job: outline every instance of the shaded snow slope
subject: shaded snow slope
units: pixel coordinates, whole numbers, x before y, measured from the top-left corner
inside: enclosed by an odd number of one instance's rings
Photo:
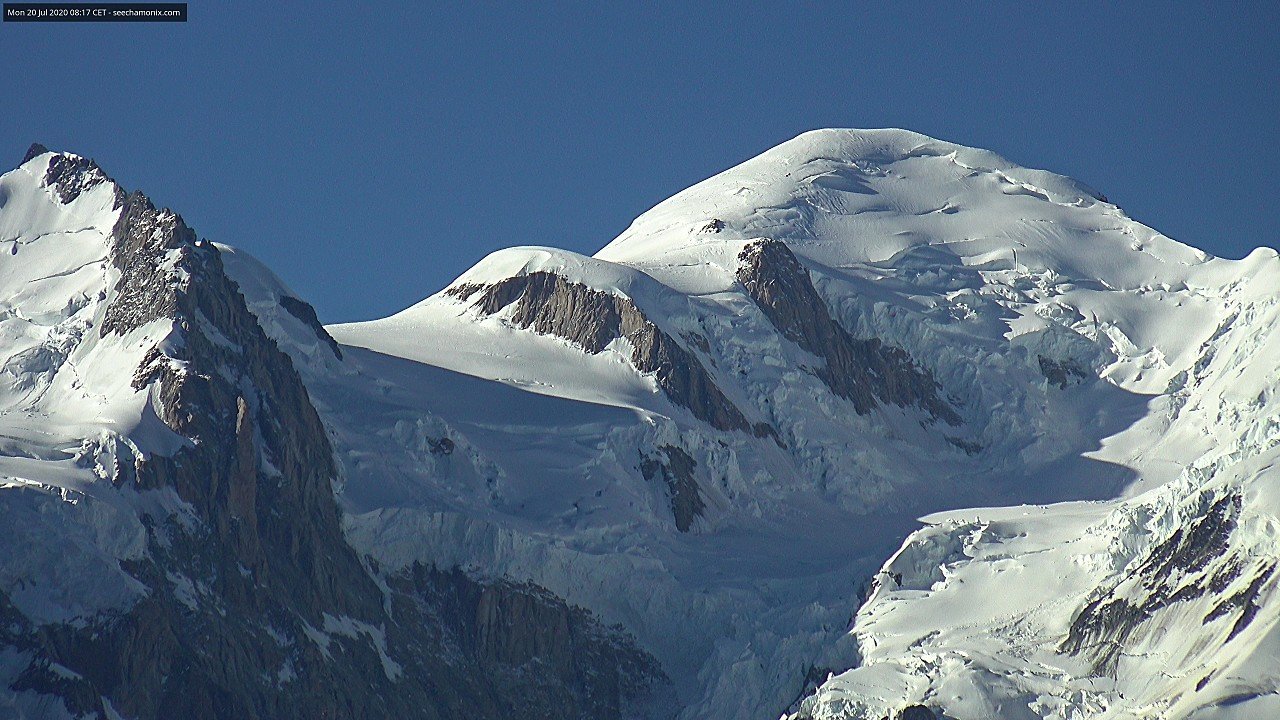
[[[17,608],[39,621],[66,621],[128,606],[142,594],[144,588],[120,569],[118,561],[142,556],[146,537],[129,501],[104,484],[116,455],[170,454],[185,442],[157,419],[150,388],[134,389],[134,372],[150,347],[171,337],[172,322],[160,319],[121,335],[100,333],[107,312],[109,291],[120,275],[109,261],[111,233],[123,206],[119,189],[92,162],[74,155],[42,152],[0,178],[0,489],[11,530],[0,563],[0,582]],[[152,498],[154,506],[176,505],[176,498]],[[56,542],[66,532],[74,539]]]
[[[877,576],[877,587],[852,628],[864,656],[861,666],[831,678],[802,708],[797,718],[856,718],[877,716],[922,701],[953,717],[1271,718],[1280,681],[1275,664],[1275,629],[1279,620],[1275,571],[1280,555],[1280,508],[1277,501],[1280,416],[1277,331],[1280,321],[1280,275],[1273,263],[1225,292],[1232,312],[1199,349],[1197,359],[1151,404],[1152,414],[1111,439],[1102,454],[1128,457],[1153,469],[1132,487],[1128,499],[1096,503],[966,510],[927,517],[928,527],[913,534]],[[1160,484],[1170,467],[1179,468],[1176,479]]]
[[[883,586],[848,627],[879,553],[918,524],[914,518],[949,508],[1035,504],[1010,563],[1078,588],[1032,631],[1000,635],[998,617],[974,621],[971,636],[997,637],[1015,653],[1054,652],[1103,570],[1058,574],[1057,565],[1101,545],[1064,545],[1104,518],[1146,502],[1221,456],[1255,457],[1274,443],[1269,398],[1276,373],[1268,303],[1280,287],[1277,253],[1262,248],[1240,262],[1213,258],[1130,219],[1096,192],[1070,179],[903,130],[809,132],[663,201],[592,258],[550,248],[512,248],[491,255],[440,293],[388,319],[328,328],[387,387],[382,394],[404,408],[431,408],[441,425],[398,429],[410,446],[430,447],[421,434],[467,438],[468,469],[397,463],[409,486],[427,490],[353,515],[355,543],[392,563],[428,556],[538,582],[632,630],[678,681],[685,717],[763,717],[780,712],[814,683],[859,663],[895,669],[856,671],[803,708],[832,717],[882,717],[916,701],[970,717],[1094,716],[1138,691],[1074,661],[1056,674],[1033,665],[1017,666],[1028,681],[1005,683],[976,661],[933,665],[928,642],[977,657],[957,636],[939,633],[928,597],[920,597],[983,541],[978,525],[930,530],[949,551],[921,557],[919,587],[891,607],[927,641],[877,645],[866,615],[886,603]],[[699,406],[633,349],[642,336],[622,323],[607,344],[581,342],[602,332],[591,308],[600,296],[614,297],[679,345],[691,373],[704,372],[725,402],[769,431],[717,430],[700,420]],[[832,372],[855,347],[881,347],[903,367],[873,374],[870,410]],[[760,292],[745,275],[761,249],[778,240],[802,271],[758,276],[787,292]],[[810,286],[836,326],[824,337],[806,337],[787,324],[807,314],[785,300]],[[1116,573],[1159,534],[1116,535],[1125,552],[1096,562]],[[990,583],[954,584],[957,605],[981,607],[1009,576]],[[967,683],[1005,700],[944,702],[938,687]],[[375,475],[348,461],[347,501],[357,504]],[[500,386],[561,398],[559,407],[501,399]],[[512,280],[551,274],[572,290],[530,296],[535,283]],[[1097,685],[1101,699],[1053,699],[1080,683]],[[416,397],[428,385],[454,388],[462,399]],[[1005,611],[1035,607],[1038,597],[1010,595]],[[700,507],[689,533],[674,525],[692,507]],[[474,405],[492,403],[496,413],[476,423]],[[377,424],[354,417],[334,423],[364,429]],[[1210,663],[1223,663],[1230,650],[1205,650]],[[1216,625],[1193,641],[1212,645]],[[1161,607],[1153,623],[1176,623]],[[687,502],[691,481],[701,503]]]
[[[155,208],[140,192],[126,194],[90,160],[36,146],[22,166],[0,178],[0,451],[0,617],[0,717],[120,717],[259,718],[376,716],[505,718],[515,706],[527,717],[642,717],[668,705],[663,672],[631,637],[538,587],[501,580],[482,582],[453,568],[410,563],[382,572],[348,544],[336,496],[341,470],[331,438],[338,430],[323,424],[302,378],[338,385],[359,373],[307,306],[254,259],[200,239],[173,211]],[[397,478],[390,467],[377,481],[391,487]],[[390,495],[372,493],[365,501],[377,505]]]
[[[919,703],[952,718],[1263,718],[1275,705],[1276,440],[1279,429],[1280,258],[1264,248],[1237,262],[1209,257],[1132,220],[1098,193],[1069,179],[906,131],[823,130],[805,134],[659,203],[592,258],[553,248],[516,247],[492,254],[439,293],[387,319],[328,327],[264,265],[227,245],[200,245],[242,295],[253,336],[284,351],[322,425],[310,428],[342,513],[344,536],[388,598],[425,577],[434,589],[453,567],[488,583],[468,616],[487,652],[573,670],[573,657],[612,662],[614,696],[588,699],[636,716],[699,718],[884,718]],[[26,621],[84,626],[155,595],[123,570],[148,552],[147,515],[189,520],[195,510],[172,492],[113,485],[121,465],[193,450],[157,413],[156,383],[135,380],[135,370],[183,376],[183,338],[197,332],[206,353],[232,352],[226,318],[164,316],[108,333],[119,285],[147,297],[111,259],[110,238],[125,206],[118,189],[86,159],[43,151],[0,180],[0,499],[15,522],[0,563],[0,589]],[[339,676],[351,661],[390,686],[423,667],[403,651],[422,638],[403,628],[378,629],[376,606],[337,587],[338,598],[367,614],[319,618],[302,644]],[[639,703],[631,691],[650,681],[646,652],[671,682],[657,703]],[[179,574],[167,579],[177,603],[208,604],[207,587]],[[584,618],[594,644],[574,656],[559,625]],[[230,416],[236,454],[267,441],[239,420],[249,405]],[[296,470],[262,456],[250,474],[265,483]],[[161,253],[156,274],[180,285],[194,279]],[[13,683],[27,658],[0,654],[0,676]],[[18,713],[43,700],[17,691],[1,700]],[[300,664],[271,668],[279,686],[290,688]],[[529,583],[548,596],[497,593]]]

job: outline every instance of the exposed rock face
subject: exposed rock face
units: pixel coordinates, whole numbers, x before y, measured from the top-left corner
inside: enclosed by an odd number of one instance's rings
[[[867,414],[880,402],[904,407],[916,406],[952,425],[960,424],[960,419],[953,408],[939,396],[939,385],[928,371],[917,366],[905,350],[882,343],[879,339],[856,339],[831,316],[826,304],[813,285],[809,274],[786,245],[779,241],[766,239],[749,244],[738,257],[742,263],[737,276],[748,294],[779,332],[805,350],[825,360],[825,365],[815,373],[834,393],[852,402],[858,414]]]
[[[423,624],[432,625],[434,619],[446,619],[440,627],[445,647],[471,667],[484,684],[519,686],[519,693],[509,693],[498,698],[501,711],[515,716],[595,718],[627,717],[636,714],[634,699],[643,696],[654,682],[665,679],[652,657],[630,648],[632,640],[619,629],[605,628],[582,609],[570,606],[535,586],[506,583],[479,584],[457,570],[446,572],[416,564],[390,580],[397,612],[421,615]]]
[[[1241,509],[1241,498],[1230,493],[1219,498],[1187,528],[1180,527],[1135,562],[1120,583],[1100,591],[1076,616],[1060,649],[1094,658],[1096,672],[1111,674],[1127,641],[1143,623],[1165,607],[1223,591],[1242,573],[1240,564],[1214,562],[1225,555]],[[1220,602],[1204,619],[1205,623],[1231,612],[1239,612],[1239,618],[1231,633],[1231,638],[1248,624],[1256,610],[1251,600],[1272,573],[1266,569],[1244,590]]]
[[[638,371],[654,375],[659,386],[673,402],[688,409],[699,419],[720,430],[751,432],[757,436],[773,436],[772,428],[762,423],[753,425],[725,395],[695,356],[644,316],[632,301],[576,283],[550,272],[535,272],[509,278],[485,288],[475,305],[484,314],[493,314],[515,303],[511,320],[520,327],[567,339],[592,354],[601,353],[613,341],[624,337],[632,345],[631,362]],[[457,296],[465,299],[481,290],[475,285],[455,289]]]
[[[92,159],[62,154],[54,154],[51,159],[44,180],[46,185],[55,191],[63,203],[71,202],[84,192],[105,182],[111,182],[109,178]],[[28,158],[33,157],[31,153],[37,150],[36,156],[48,151],[37,143],[28,152]],[[123,197],[123,192],[116,186],[116,200],[117,208]]]
[[[898,716],[899,720],[937,720],[937,716],[928,707],[921,705],[913,705],[904,708]]]
[[[46,146],[38,142],[34,142],[29,148],[25,154],[20,164],[24,164],[29,161],[49,151]]]
[[[108,705],[127,717],[245,718],[452,717],[621,717],[644,706],[648,691],[664,680],[655,663],[620,632],[606,631],[584,612],[534,588],[504,584],[481,585],[464,576],[419,569],[380,582],[344,539],[331,483],[337,472],[326,431],[290,358],[264,333],[211,244],[199,241],[179,216],[134,193],[127,198],[113,234],[112,262],[121,274],[99,332],[123,334],[158,320],[173,322],[173,333],[147,353],[132,382],[137,389],[150,388],[153,408],[165,425],[189,442],[170,457],[117,455],[115,485],[143,491],[170,488],[190,506],[194,519],[145,515],[149,553],[124,569],[149,589],[145,597],[122,614],[85,624],[32,626],[0,592],[1,641],[31,658],[13,688],[60,696],[73,714],[109,718]],[[90,161],[58,172],[64,198],[101,173]]]
[[[651,480],[660,475],[665,483],[677,529],[681,532],[689,532],[695,519],[702,516],[705,506],[694,473],[697,463],[683,448],[671,445],[664,445],[658,449],[662,455],[656,458],[646,457],[642,459],[640,468],[645,478]]]
[[[200,247],[195,234],[178,215],[167,210],[158,211],[142,193],[134,192],[126,198],[120,217],[113,231],[115,245],[111,256],[112,262],[122,274],[115,288],[117,296],[109,306],[99,333],[104,337],[110,333],[123,335],[154,319],[175,317],[179,298],[175,277],[161,265],[167,262],[173,268],[192,264],[193,257],[199,252],[198,268],[209,262],[216,262],[220,271],[220,259],[212,248]]]
[[[1238,611],[1237,618],[1226,639],[1232,639],[1250,624],[1260,609],[1258,598],[1263,588],[1275,575],[1276,563],[1270,563],[1261,568],[1246,587],[1220,601],[1203,619],[1204,624]]]
[[[1058,361],[1041,355],[1036,357],[1042,373],[1049,382],[1062,389],[1090,377],[1089,371],[1070,361]]]
[[[297,298],[289,296],[285,296],[280,299],[280,305],[289,313],[312,329],[320,340],[328,345],[339,361],[342,357],[340,346],[319,321],[314,309],[310,304]]]

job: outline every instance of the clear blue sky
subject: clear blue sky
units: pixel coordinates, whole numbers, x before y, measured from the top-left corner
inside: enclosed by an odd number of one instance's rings
[[[592,254],[653,203],[807,129],[822,127],[905,127],[943,139],[992,149],[1018,163],[1062,172],[1090,183],[1149,226],[1222,256],[1239,257],[1256,245],[1280,246],[1274,208],[1280,183],[1280,3],[1263,2],[1191,7],[1186,3],[1033,3],[927,5],[787,2],[703,5],[606,2],[542,7],[540,3],[227,3],[192,0],[186,25],[0,25],[0,160],[12,167],[32,141],[94,157],[120,182],[180,211],[202,236],[248,249],[268,263],[329,322],[382,317],[433,293],[492,249],[519,244],[547,244]]]

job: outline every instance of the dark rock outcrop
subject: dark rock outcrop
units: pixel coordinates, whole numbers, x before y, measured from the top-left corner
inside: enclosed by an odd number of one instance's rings
[[[688,532],[696,518],[702,517],[705,506],[694,473],[697,463],[683,448],[668,444],[658,448],[659,453],[658,457],[645,457],[641,459],[640,469],[644,477],[649,480],[661,477],[666,487],[677,529],[681,532]]]
[[[111,183],[115,193],[115,204],[118,208],[123,199],[123,193],[98,166],[93,160],[77,156],[58,153],[51,157],[43,183],[55,192],[63,203],[70,203],[83,193],[104,183]],[[38,148],[34,145],[28,153]]]
[[[659,386],[674,403],[690,410],[694,416],[720,430],[749,432],[761,437],[774,435],[771,427],[762,423],[754,424],[728,399],[696,356],[648,319],[632,301],[570,281],[557,274],[540,271],[508,278],[484,288],[474,305],[484,314],[493,314],[514,304],[511,321],[519,327],[564,338],[592,354],[600,353],[614,340],[625,337],[632,346],[631,363],[638,371],[653,374]],[[480,292],[480,288],[463,284],[450,292],[464,299]]]
[[[337,358],[341,360],[343,356],[338,343],[328,332],[320,322],[313,307],[308,303],[292,296],[285,296],[280,299],[280,305],[293,316],[314,331],[318,339],[327,344]]]
[[[76,715],[105,718],[113,710],[135,718],[619,717],[645,704],[650,690],[665,681],[655,663],[620,632],[606,631],[588,615],[533,587],[471,581],[460,573],[410,572],[382,580],[345,541],[331,483],[337,472],[327,433],[291,360],[263,331],[210,243],[199,241],[181,217],[135,193],[126,198],[113,235],[112,262],[121,274],[99,333],[122,335],[156,321],[173,324],[169,336],[150,349],[134,375],[134,388],[150,390],[153,410],[168,428],[188,441],[171,456],[119,454],[115,485],[141,491],[170,488],[190,507],[193,518],[142,516],[149,538],[147,555],[123,565],[149,592],[127,611],[85,623],[32,626],[0,593],[0,619],[8,617],[0,641],[31,659],[13,687],[59,696]],[[58,175],[68,189],[85,186],[72,175]],[[94,166],[72,161],[83,175],[98,172]]]
[[[1247,586],[1234,594],[1220,601],[1203,619],[1204,624],[1238,611],[1238,616],[1229,633],[1227,639],[1232,639],[1253,621],[1260,609],[1257,599],[1263,587],[1271,580],[1276,568],[1276,564],[1272,563],[1260,569]]]
[[[39,142],[35,142],[27,150],[20,164],[24,164],[37,157],[45,153],[49,152],[48,148]]]
[[[444,291],[447,296],[452,297],[465,302],[476,293],[483,290],[488,286],[478,283],[462,283],[448,288]]]
[[[1059,361],[1039,354],[1037,358],[1040,370],[1047,380],[1061,389],[1065,389],[1069,386],[1090,377],[1090,371],[1071,361]]]
[[[905,708],[898,714],[898,720],[937,720],[937,716],[929,707],[922,705],[913,705]]]
[[[665,682],[665,677],[653,658],[634,649],[634,641],[619,629],[605,627],[581,609],[567,604],[540,588],[529,584],[478,583],[457,570],[443,571],[417,563],[390,579],[395,612],[438,629],[444,646],[458,664],[471,668],[484,683],[519,688],[519,694],[507,692],[498,698],[503,716],[524,717],[620,718],[635,714],[634,699],[643,696],[654,682]]]
[[[1240,495],[1228,494],[1218,498],[1188,526],[1176,528],[1171,535],[1133,562],[1118,582],[1097,592],[1075,617],[1059,650],[1093,657],[1095,671],[1104,674],[1113,673],[1126,642],[1141,625],[1163,608],[1223,591],[1240,573],[1238,564],[1223,561],[1241,509]],[[1239,611],[1243,619],[1249,612],[1250,602],[1227,599],[1221,613]],[[1118,593],[1122,583],[1128,589],[1124,597]]]
[[[741,262],[737,277],[749,296],[782,335],[826,362],[814,372],[834,393],[850,401],[859,414],[867,414],[880,402],[904,407],[916,406],[954,426],[962,422],[955,411],[939,394],[939,384],[927,370],[918,367],[906,351],[882,342],[878,338],[856,339],[832,317],[825,302],[814,287],[807,271],[787,246],[780,241],[765,239],[750,244],[738,255]]]

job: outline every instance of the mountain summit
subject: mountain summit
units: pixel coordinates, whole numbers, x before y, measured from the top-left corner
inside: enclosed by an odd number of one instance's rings
[[[1277,501],[1280,257],[1264,248],[1239,261],[1214,258],[1139,224],[1083,183],[904,130],[819,130],[802,135],[663,201],[592,257],[543,246],[496,251],[438,293],[387,319],[322,327],[310,306],[246,253],[200,239],[177,215],[117,186],[91,160],[42,150],[0,180],[0,356],[0,503],[13,528],[0,559],[0,596],[6,616],[3,707],[35,716],[455,716],[757,718],[1245,718],[1275,713]]]

